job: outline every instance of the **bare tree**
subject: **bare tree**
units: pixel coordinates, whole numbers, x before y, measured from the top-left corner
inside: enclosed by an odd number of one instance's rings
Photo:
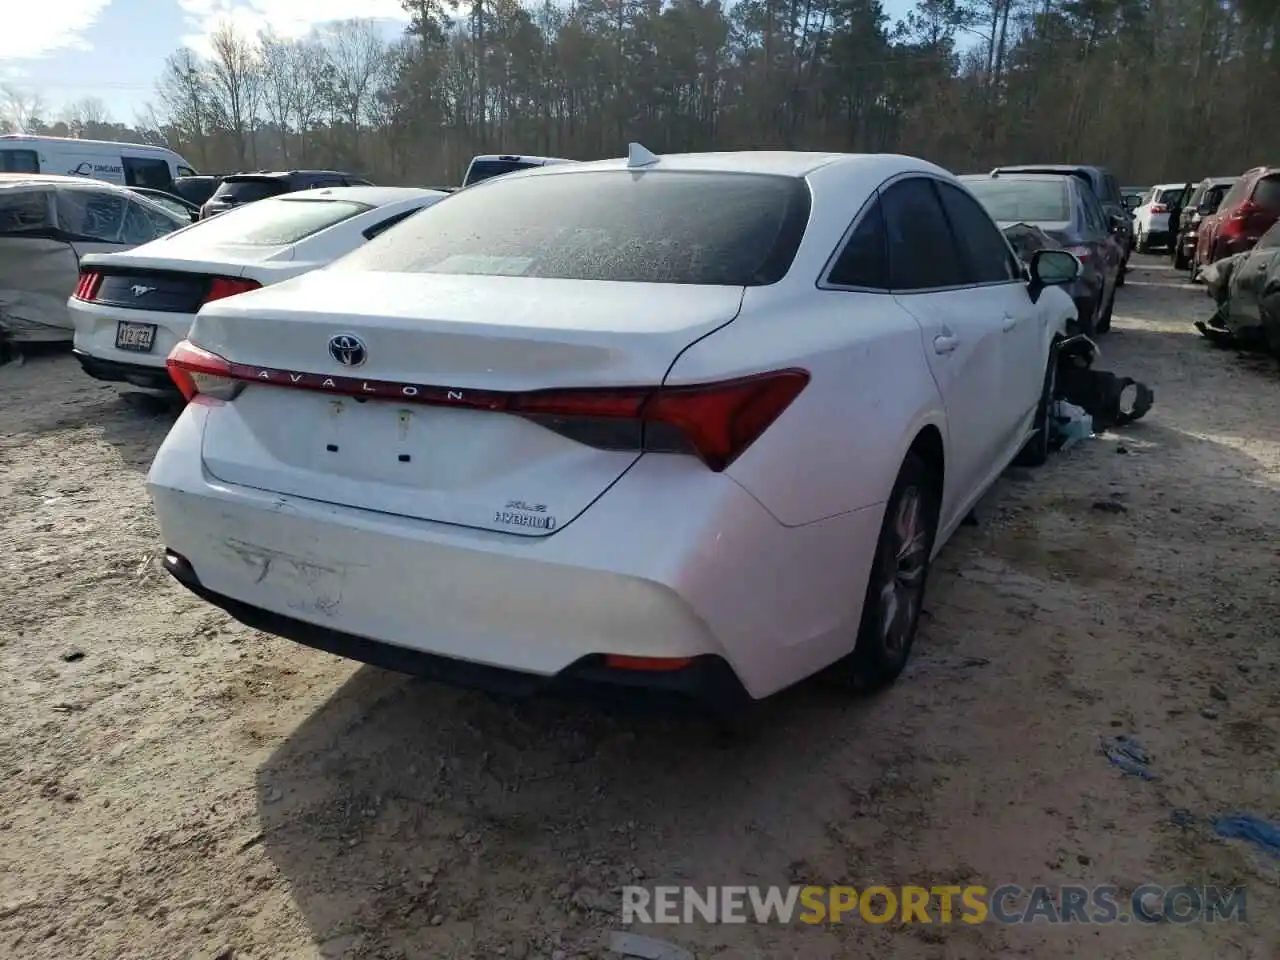
[[[30,133],[38,132],[48,108],[47,102],[39,92],[11,83],[0,84],[0,112],[18,132]]]
[[[184,47],[167,58],[161,77],[157,84],[157,92],[163,112],[161,128],[166,126],[174,130],[180,140],[195,145],[202,167],[209,164],[209,133],[213,120],[209,84],[205,66],[190,49]]]
[[[242,169],[248,161],[251,148],[250,142],[256,122],[255,118],[261,87],[261,60],[254,40],[238,31],[232,22],[224,21],[211,36],[212,58],[209,64],[209,84],[213,105],[227,129],[233,134],[237,162]]]
[[[258,41],[261,53],[262,99],[266,115],[275,128],[279,140],[281,156],[286,166],[289,164],[289,146],[290,124],[294,111],[294,103],[300,78],[294,73],[296,43],[282,39],[269,30],[264,30],[259,34]]]
[[[100,133],[98,129],[110,123],[110,116],[105,102],[99,98],[90,96],[69,103],[63,108],[62,118],[67,125],[72,137],[76,138],[93,137]]]
[[[336,104],[352,132],[352,147],[355,160],[359,162],[361,125],[371,104],[376,87],[376,80],[388,55],[388,46],[379,33],[376,23],[368,20],[349,20],[328,25],[323,34],[331,65],[332,86]]]

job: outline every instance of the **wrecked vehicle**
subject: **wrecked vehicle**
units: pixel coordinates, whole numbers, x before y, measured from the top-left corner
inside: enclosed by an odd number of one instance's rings
[[[1218,308],[1208,321],[1196,321],[1196,326],[1205,337],[1219,343],[1269,349],[1280,358],[1280,222],[1268,230],[1251,250],[1222,259],[1202,269],[1201,277]]]
[[[25,174],[0,175],[0,355],[20,352],[24,343],[70,343],[75,331],[66,305],[79,279],[79,258],[86,253],[122,251],[190,225],[188,220],[123,188],[78,177]]]

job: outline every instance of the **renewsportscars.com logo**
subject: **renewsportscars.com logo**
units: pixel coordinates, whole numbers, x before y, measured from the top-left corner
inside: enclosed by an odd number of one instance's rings
[[[1068,885],[1023,887],[1009,884],[993,888],[973,885],[911,886],[892,887],[812,886],[769,887],[747,886],[695,887],[667,886],[622,888],[622,922],[653,924],[705,923],[834,924],[857,921],[875,924],[1026,923],[1070,924],[1247,922],[1246,890],[1242,887],[1228,888],[1145,884],[1129,892],[1113,885],[1085,886]]]

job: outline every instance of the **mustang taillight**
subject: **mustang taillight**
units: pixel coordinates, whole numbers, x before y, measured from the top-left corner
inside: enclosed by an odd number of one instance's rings
[[[78,283],[73,294],[73,298],[85,301],[93,301],[102,282],[102,272],[86,269],[80,272]]]
[[[171,351],[167,363],[172,380],[189,402],[221,403],[232,400],[249,383],[394,402],[500,412],[523,417],[566,437],[599,449],[695,454],[713,471],[723,471],[763,434],[806,387],[811,377],[805,369],[785,369],[704,384],[650,387],[552,389],[513,393],[489,390],[476,390],[298,372],[231,362],[184,340]]]
[[[214,276],[209,279],[208,289],[201,304],[207,304],[215,301],[260,288],[261,284],[251,279]]]

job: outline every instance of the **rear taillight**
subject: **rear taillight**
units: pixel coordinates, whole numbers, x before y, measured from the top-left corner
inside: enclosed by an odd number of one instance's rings
[[[214,276],[210,278],[208,290],[201,305],[261,288],[261,284],[256,281],[249,279]]]
[[[337,395],[498,412],[523,417],[565,437],[598,449],[694,454],[715,472],[723,471],[763,434],[809,383],[810,374],[802,369],[787,369],[705,384],[666,387],[555,389],[516,393],[455,388],[297,372],[230,362],[185,340],[172,350],[166,362],[173,381],[189,402],[233,400],[247,382]]]
[[[1078,245],[1076,246],[1066,246],[1066,251],[1071,253],[1081,260],[1089,260],[1092,256],[1092,250],[1088,246]]]
[[[777,419],[809,382],[808,371],[790,369],[708,384],[657,388],[629,388],[606,390],[551,390],[511,396],[505,412],[523,416],[578,442],[608,449],[640,449],[651,452],[696,454],[712,471],[723,471],[736,459]]]
[[[244,388],[244,381],[234,375],[232,365],[225,359],[184,340],[177,344],[169,354],[166,363],[170,377],[188,402],[203,402],[218,404],[231,400]]]
[[[91,270],[82,270],[79,276],[79,280],[73,295],[75,299],[86,301],[93,301],[102,282],[102,275],[99,271]]]
[[[1153,214],[1161,214],[1169,212],[1169,208],[1162,204],[1153,204],[1150,208],[1150,212]]]

